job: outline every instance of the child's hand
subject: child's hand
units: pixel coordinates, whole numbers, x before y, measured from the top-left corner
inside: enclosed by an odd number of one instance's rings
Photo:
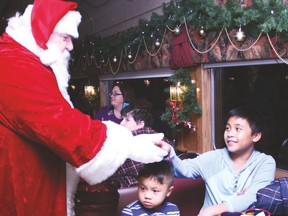
[[[156,145],[169,153],[170,153],[171,147],[172,146],[168,143],[162,140],[160,141],[153,142],[156,144],[154,145]]]
[[[210,206],[201,211],[197,216],[220,216],[223,212],[227,212],[228,210],[224,203],[221,203],[216,205]]]

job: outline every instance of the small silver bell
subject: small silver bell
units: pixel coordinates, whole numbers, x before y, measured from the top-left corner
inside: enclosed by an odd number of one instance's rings
[[[245,34],[241,29],[241,27],[240,27],[235,36],[235,39],[239,42],[243,42],[244,41],[246,37]]]
[[[155,43],[155,46],[159,47],[160,46],[160,42],[158,38]]]
[[[180,29],[177,25],[177,27],[175,27],[174,32],[175,35],[179,35],[180,33]]]

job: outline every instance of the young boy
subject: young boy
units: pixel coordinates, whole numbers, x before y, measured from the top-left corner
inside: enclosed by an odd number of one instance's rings
[[[146,109],[139,106],[129,105],[121,109],[121,114],[123,118],[120,124],[130,130],[134,136],[142,134],[152,134],[157,132],[152,129],[153,122],[153,118],[150,112]],[[141,168],[144,165],[138,162],[127,159],[125,162],[116,172],[110,179],[119,183],[119,188],[125,188],[137,185],[138,183],[137,177]],[[169,139],[164,138],[164,141],[170,143]]]
[[[138,180],[138,196],[139,200],[137,200],[131,203],[124,208],[121,213],[121,216],[130,215],[136,216],[143,215],[141,216],[150,215],[164,215],[179,216],[180,214],[178,207],[174,204],[166,201],[166,199],[171,193],[173,189],[174,174],[172,165],[166,161],[163,161],[144,165],[144,167],[140,170]]]
[[[119,197],[118,188],[126,188],[138,185],[138,177],[139,171],[143,166],[143,164],[132,160],[128,158],[123,165],[119,167],[115,173],[105,181],[100,184],[90,186],[84,182],[80,182],[78,186],[78,190],[76,194],[76,202],[75,209],[76,215],[81,216],[93,215],[94,216],[98,215],[101,216],[115,216],[119,202]],[[121,114],[123,118],[121,124],[130,130],[134,136],[141,134],[146,134],[157,133],[149,127],[153,126],[152,125],[153,121],[152,115],[145,109],[137,106],[129,105],[121,109]]]
[[[121,110],[122,121],[119,123],[132,131],[135,131],[139,129],[147,128],[151,128],[153,124],[153,118],[150,112],[144,108],[143,108],[139,106],[132,105],[128,105]]]
[[[274,179],[276,166],[274,159],[270,156],[255,150],[254,146],[260,140],[263,135],[262,121],[255,111],[248,107],[240,107],[231,110],[228,114],[224,136],[226,148],[216,150],[204,153],[196,158],[181,160],[177,157],[173,148],[165,142],[161,141],[157,144],[170,152],[170,157],[174,166],[176,177],[181,177],[194,178],[202,177],[205,182],[206,191],[204,203],[201,211],[198,216],[207,216],[218,215],[227,211],[242,211],[248,208],[250,204],[256,201],[256,194],[258,190],[266,186]]]
[[[159,133],[152,129],[153,122],[153,118],[150,112],[146,109],[142,107],[133,105],[129,105],[127,106],[121,110],[121,114],[123,118],[123,119],[120,124],[125,127],[132,131],[132,133],[134,136],[142,134],[148,134]],[[164,141],[170,143],[168,144],[173,145],[171,141],[164,137]]]

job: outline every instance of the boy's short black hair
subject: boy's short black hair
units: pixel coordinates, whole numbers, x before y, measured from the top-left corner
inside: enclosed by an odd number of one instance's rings
[[[136,123],[138,123],[141,121],[145,122],[144,123],[144,127],[152,127],[153,125],[153,118],[151,113],[146,109],[140,106],[135,105],[131,104],[125,107],[121,110],[121,114],[122,116],[126,116],[129,112],[131,116],[132,116]]]
[[[225,121],[227,124],[228,119],[232,117],[239,117],[247,120],[251,128],[252,132],[252,134],[259,133],[263,133],[264,131],[264,122],[262,117],[259,111],[255,107],[251,106],[241,106],[230,110],[227,115],[226,117],[226,121]]]
[[[168,186],[169,187],[173,186],[174,180],[174,170],[172,165],[170,162],[166,161],[162,160],[164,161],[146,164],[143,167],[139,172],[138,178],[139,182],[141,178],[147,178],[152,177],[150,178],[155,178],[159,183],[164,184],[164,181],[167,182]]]

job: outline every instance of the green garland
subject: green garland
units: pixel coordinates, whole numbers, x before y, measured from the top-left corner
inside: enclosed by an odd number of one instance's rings
[[[191,121],[190,117],[192,113],[201,114],[201,109],[198,105],[197,101],[196,90],[195,84],[192,84],[190,78],[188,69],[183,69],[183,68],[176,71],[174,75],[169,78],[169,81],[173,82],[176,86],[179,81],[184,87],[185,85],[185,90],[181,97],[181,101],[171,101],[171,99],[168,99],[166,105],[166,111],[162,114],[161,119],[162,121],[166,121],[171,128],[182,127],[186,127],[191,128],[195,130],[197,126],[189,121]],[[170,89],[166,89],[167,93]]]
[[[226,5],[216,5],[214,0],[184,0],[180,1],[172,1],[163,5],[163,15],[159,15],[155,13],[152,14],[150,21],[141,19],[137,28],[131,28],[126,31],[119,34],[104,38],[95,36],[87,36],[84,41],[75,46],[75,58],[80,58],[86,55],[92,55],[100,61],[109,57],[118,56],[123,50],[135,53],[144,37],[147,45],[151,48],[156,39],[161,39],[167,26],[172,29],[183,24],[185,17],[190,29],[198,29],[203,27],[206,32],[213,31],[219,31],[224,28],[231,29],[242,27],[245,31],[246,35],[255,38],[261,33],[268,33],[270,32],[277,33],[281,36],[287,36],[288,26],[288,12],[287,5],[284,5],[281,0],[252,0],[252,5],[246,7],[240,4],[238,0],[227,0]],[[128,58],[125,54],[123,58]]]

